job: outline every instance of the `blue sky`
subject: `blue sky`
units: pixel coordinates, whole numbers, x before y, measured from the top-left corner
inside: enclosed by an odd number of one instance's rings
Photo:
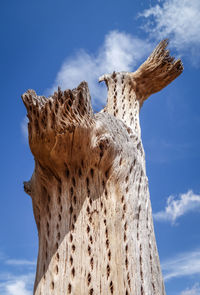
[[[37,233],[32,211],[31,199],[23,191],[23,181],[30,178],[34,168],[34,161],[28,146],[26,128],[26,112],[20,97],[29,88],[34,89],[39,94],[49,95],[59,83],[63,89],[75,87],[83,80],[88,81],[95,111],[99,111],[106,101],[106,87],[97,83],[99,75],[116,70],[134,71],[148,56],[159,41],[165,38],[170,38],[169,48],[174,56],[181,57],[184,64],[184,73],[161,92],[151,96],[144,104],[140,115],[141,121],[142,137],[146,155],[146,161],[157,242],[167,294],[172,295],[200,295],[200,234],[199,230],[200,218],[200,117],[199,113],[200,105],[199,85],[200,79],[200,0],[148,0],[100,1],[34,0],[2,0],[0,6],[0,34],[1,38],[0,47],[1,114],[0,118],[1,136],[0,155],[1,159],[0,252],[0,295],[31,295],[37,256]]]

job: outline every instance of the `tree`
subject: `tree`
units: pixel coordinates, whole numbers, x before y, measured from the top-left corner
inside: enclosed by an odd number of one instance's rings
[[[25,191],[32,197],[33,209],[39,236],[39,249],[34,294],[40,295],[59,294],[92,295],[107,294],[164,295],[165,293],[152,221],[152,213],[149,195],[148,184],[145,168],[145,157],[140,134],[139,111],[144,101],[152,94],[159,91],[181,74],[183,68],[180,60],[175,61],[166,49],[167,41],[163,40],[156,48],[147,60],[134,73],[124,72],[108,74],[101,77],[99,81],[105,81],[108,89],[107,105],[101,112],[93,114],[87,82],[83,82],[75,89],[62,92],[60,88],[52,97],[37,96],[33,90],[29,90],[21,96],[27,109],[29,121],[28,127],[30,147],[35,159],[35,169],[30,181],[24,183]]]

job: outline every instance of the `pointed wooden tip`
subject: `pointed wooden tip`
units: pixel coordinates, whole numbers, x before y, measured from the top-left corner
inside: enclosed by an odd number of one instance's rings
[[[107,74],[103,74],[105,75],[100,76],[98,80],[99,82],[100,83],[104,81],[107,81],[109,75]]]
[[[170,40],[166,39],[161,41],[153,51],[146,61],[140,66],[136,72],[132,73],[132,77],[135,82],[137,86],[138,94],[140,96],[141,102],[148,98],[151,94],[155,93],[161,90],[169,84],[179,76],[183,71],[183,65],[180,59],[176,60],[173,56],[170,55],[170,51],[167,48]]]
[[[167,48],[167,47],[169,43],[169,39],[165,39],[161,41],[154,50],[149,57],[146,62],[153,63],[156,65],[161,63],[163,66],[167,64],[170,67],[175,66],[175,70],[176,70],[178,74],[181,74],[183,70],[183,65],[181,59],[175,60],[175,57],[171,56],[170,57],[170,52]]]

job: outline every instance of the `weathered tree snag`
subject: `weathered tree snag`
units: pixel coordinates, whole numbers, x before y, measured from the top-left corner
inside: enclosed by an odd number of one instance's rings
[[[180,60],[174,61],[166,50],[167,42],[163,41],[158,46],[144,64],[134,73],[121,72],[102,76],[99,81],[105,80],[108,88],[108,99],[106,109],[94,115],[91,105],[88,87],[86,82],[82,82],[76,89],[56,92],[49,99],[39,96],[32,90],[28,90],[22,97],[28,113],[29,144],[35,159],[35,170],[30,181],[24,183],[25,190],[32,198],[34,214],[38,230],[39,240],[39,249],[34,294],[39,295],[90,294],[161,295],[165,293],[154,233],[150,200],[145,167],[145,158],[140,135],[139,110],[144,100],[151,94],[160,90],[181,74],[183,68]]]

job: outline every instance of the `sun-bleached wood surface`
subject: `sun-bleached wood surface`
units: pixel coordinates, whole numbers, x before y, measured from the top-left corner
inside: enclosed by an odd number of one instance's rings
[[[31,89],[21,96],[27,109],[29,121],[28,127],[30,147],[35,159],[35,169],[30,181],[24,183],[25,191],[32,197],[33,209],[38,231],[39,241],[39,249],[34,290],[34,295],[87,295],[111,294],[118,295],[164,295],[165,293],[153,226],[148,184],[145,167],[145,157],[141,139],[139,112],[144,100],[153,93],[159,91],[181,74],[183,68],[180,60],[175,61],[166,49],[167,41],[163,40],[157,47],[147,60],[143,63],[137,71],[132,73],[125,72],[106,74],[99,79],[105,81],[108,91],[107,105],[101,112],[94,114],[92,109],[88,87],[86,82],[82,82],[76,89],[63,91],[59,89],[52,97],[46,98],[38,95]]]

